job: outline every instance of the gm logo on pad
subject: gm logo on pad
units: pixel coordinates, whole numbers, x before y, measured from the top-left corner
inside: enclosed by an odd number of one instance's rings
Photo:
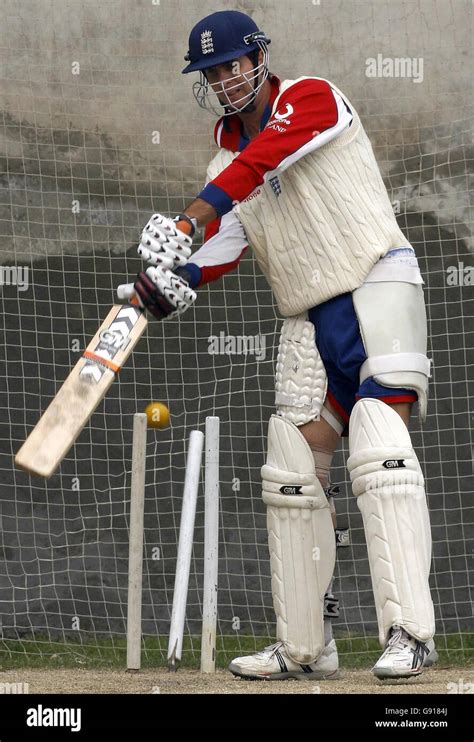
[[[387,469],[402,468],[406,468],[405,464],[403,459],[400,460],[390,459],[383,462],[382,466]]]
[[[279,491],[283,494],[288,495],[298,495],[302,494],[301,491],[301,487],[303,486],[292,485],[288,485],[286,486],[282,486]]]

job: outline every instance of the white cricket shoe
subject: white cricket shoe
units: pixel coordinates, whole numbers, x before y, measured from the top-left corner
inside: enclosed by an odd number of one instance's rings
[[[372,670],[375,676],[381,679],[411,677],[421,674],[426,658],[429,652],[426,644],[412,637],[401,626],[394,626],[391,630],[391,635],[386,646],[385,650],[380,658],[375,665]]]
[[[426,643],[426,647],[429,652],[424,662],[423,667],[425,668],[430,667],[438,661],[439,657],[437,650],[436,650],[434,641],[435,640],[431,639]]]
[[[340,678],[338,667],[338,655],[335,641],[331,640],[326,646],[318,660],[313,663],[306,665],[299,664],[291,659],[286,652],[284,643],[280,641],[255,654],[234,659],[230,664],[228,669],[236,676],[246,679],[277,680],[292,679],[317,680]]]

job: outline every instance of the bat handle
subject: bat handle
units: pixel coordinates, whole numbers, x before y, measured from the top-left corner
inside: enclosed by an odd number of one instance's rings
[[[122,284],[117,287],[117,297],[121,300],[126,300],[130,304],[139,308],[143,308],[136,293],[134,290],[133,282],[128,284]]]

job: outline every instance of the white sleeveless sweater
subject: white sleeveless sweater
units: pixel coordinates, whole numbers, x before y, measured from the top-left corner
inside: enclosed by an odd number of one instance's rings
[[[282,172],[276,172],[280,188],[273,188],[269,179],[233,208],[244,228],[257,260],[275,295],[281,314],[286,317],[296,315],[331,298],[359,287],[373,266],[391,248],[409,244],[398,226],[369,140],[354,107],[335,85],[328,83],[346,101],[353,114],[352,124],[336,138],[300,159]],[[208,180],[215,178],[239,154],[221,149],[208,167]],[[271,115],[277,110],[280,95],[292,85],[304,78],[283,81]]]

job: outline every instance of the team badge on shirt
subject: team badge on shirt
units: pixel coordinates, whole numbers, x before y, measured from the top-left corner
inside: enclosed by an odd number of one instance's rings
[[[281,185],[278,177],[276,176],[270,178],[269,181],[274,193],[278,197],[281,193]]]

